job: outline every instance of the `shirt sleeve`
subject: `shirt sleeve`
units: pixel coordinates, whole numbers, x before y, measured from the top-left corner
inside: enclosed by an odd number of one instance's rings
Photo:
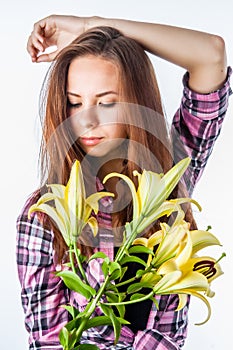
[[[50,349],[62,350],[58,336],[60,330],[68,320],[68,312],[60,306],[68,303],[69,298],[68,293],[61,279],[55,276],[55,269],[53,255],[53,248],[52,244],[53,236],[51,232],[43,228],[38,219],[37,214],[33,214],[29,220],[27,217],[27,206],[17,220],[17,243],[16,247],[18,274],[21,287],[21,298],[25,316],[25,325],[29,335],[29,349],[45,350]]]
[[[175,163],[188,156],[191,158],[191,164],[184,176],[184,180],[189,194],[191,194],[197,182],[201,176],[221,130],[222,125],[228,106],[229,97],[232,93],[230,86],[230,77],[233,70],[228,66],[227,78],[225,83],[221,89],[210,93],[204,94],[197,93],[191,90],[188,86],[189,73],[185,73],[183,80],[184,89],[181,104],[174,117],[171,129],[171,134],[173,143],[174,157]]]
[[[178,295],[172,294],[168,296],[167,295],[159,296],[155,297],[159,303],[158,310],[154,304],[153,304],[152,308],[146,329],[142,331],[138,331],[135,337],[134,341],[133,348],[137,350],[145,350],[149,349],[164,350],[180,350],[184,344],[187,335],[188,313],[188,305],[190,301],[190,297],[188,295],[186,306],[180,310],[176,311],[178,304]]]

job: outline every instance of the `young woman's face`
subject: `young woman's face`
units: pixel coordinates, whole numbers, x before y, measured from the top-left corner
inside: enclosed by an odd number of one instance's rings
[[[120,123],[119,110],[117,102],[119,102],[119,77],[118,68],[111,62],[99,57],[89,56],[85,56],[73,60],[70,65],[68,73],[67,83],[68,109],[72,127],[75,136],[81,148],[90,155],[96,157],[102,157],[112,152],[121,146],[126,137],[126,133],[124,125]]]

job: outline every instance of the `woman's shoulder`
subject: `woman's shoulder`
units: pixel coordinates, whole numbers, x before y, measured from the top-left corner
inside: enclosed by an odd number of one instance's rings
[[[45,214],[41,212],[33,212],[29,214],[29,210],[32,205],[36,203],[44,192],[44,188],[40,188],[31,193],[27,198],[24,203],[18,215],[16,220],[17,224],[17,227],[22,226],[32,227],[36,229],[43,229],[44,231],[48,231],[45,228]]]
[[[16,221],[17,241],[17,245],[19,250],[25,252],[22,255],[26,256],[30,250],[34,252],[36,251],[39,255],[43,252],[47,260],[47,254],[49,257],[52,250],[51,245],[54,239],[54,235],[52,231],[48,226],[46,222],[45,214],[38,212],[34,212],[28,215],[30,207],[35,204],[41,195],[41,190],[37,190],[29,195],[22,208],[18,216]]]
[[[29,194],[22,207],[19,213],[18,218],[23,218],[28,217],[28,212],[31,206],[36,203],[40,196],[41,191],[38,189],[33,192],[34,193]]]
[[[47,266],[52,264],[53,260],[53,244],[54,236],[52,230],[47,227],[46,224],[45,215],[39,212],[35,212],[30,215],[28,215],[30,207],[38,200],[41,194],[40,190],[38,190],[29,195],[22,208],[17,218],[16,223],[16,247],[17,263],[21,269],[27,268],[32,265],[34,270],[39,266]],[[21,270],[20,274],[26,272]]]

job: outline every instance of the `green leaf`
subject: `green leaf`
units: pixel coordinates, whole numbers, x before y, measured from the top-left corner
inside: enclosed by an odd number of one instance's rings
[[[112,311],[110,315],[111,320],[113,325],[115,337],[114,344],[117,344],[118,341],[120,336],[121,328],[121,324],[119,320],[115,315],[113,311]]]
[[[121,271],[120,270],[116,270],[111,274],[110,278],[112,281],[120,278],[121,274]]]
[[[64,349],[73,349],[75,345],[79,339],[77,339],[76,334],[76,327],[73,328],[75,329],[69,330],[67,329],[67,325],[61,329],[61,330],[59,334],[59,338],[60,342]]]
[[[70,305],[62,305],[62,307],[68,311],[71,315],[74,319],[79,313],[79,310],[76,308]]]
[[[78,339],[77,340],[76,329],[74,329],[70,334],[68,346],[68,349],[73,349],[74,347],[77,343],[78,341],[79,343],[80,338]]]
[[[107,258],[106,254],[100,251],[95,253],[89,258],[89,262],[90,261],[94,259],[100,258],[104,259]]]
[[[109,317],[110,317],[110,314],[112,310],[111,307],[110,307],[105,304],[100,303],[102,304],[100,304],[101,309],[106,316]]]
[[[119,281],[121,281],[124,276],[125,272],[129,269],[128,268],[126,265],[125,267],[121,267],[121,276],[119,277]]]
[[[114,272],[116,270],[121,270],[121,268],[120,264],[117,264],[119,263],[112,261],[114,262],[110,262],[109,265],[109,274],[113,274],[111,273]]]
[[[142,298],[146,296],[145,295],[141,293],[134,293],[130,298],[130,300],[134,301]]]
[[[106,292],[105,294],[107,298],[107,301],[111,303],[116,303],[121,302],[123,298],[122,299],[122,294],[117,294],[117,292]],[[118,311],[120,317],[123,318],[124,318],[125,312],[125,306],[123,305],[116,305],[116,307]]]
[[[130,294],[134,293],[142,289],[143,288],[151,288],[155,287],[150,283],[146,282],[140,282],[132,284],[127,288],[127,293]]]
[[[69,289],[73,290],[78,293],[82,294],[86,299],[89,299],[95,295],[96,293],[95,289],[88,285],[83,282],[78,275],[77,275],[72,271],[64,270],[66,271],[61,271],[55,274],[58,276],[62,278],[65,284]]]
[[[105,279],[108,275],[109,269],[109,267],[108,263],[104,260],[101,266]]]
[[[138,257],[134,256],[126,256],[121,259],[121,263],[122,265],[128,263],[132,262],[136,262],[146,267],[147,266],[146,262]]]
[[[99,326],[106,325],[112,325],[112,321],[111,321],[110,317],[101,315],[103,316],[97,316],[89,319],[84,327],[84,331],[85,330],[92,328],[95,328]],[[117,318],[121,324],[126,324],[124,325],[130,324],[130,323],[122,318],[118,317]]]
[[[125,314],[125,306],[123,305],[116,305],[116,307],[118,311],[120,318],[124,318]]]
[[[105,304],[100,304],[101,309],[105,315],[111,319],[111,322],[113,326],[114,331],[115,339],[114,343],[116,344],[117,343],[120,336],[121,327],[121,323],[115,315],[114,312],[111,307],[110,307]]]
[[[138,271],[137,269],[136,276],[136,277],[140,277],[144,275],[145,274],[145,270],[143,270],[139,269]]]
[[[121,268],[120,264],[117,264],[119,263],[113,261],[109,263],[109,273],[111,280],[114,280],[120,277],[121,275]]]
[[[66,327],[63,327],[59,333],[59,340],[60,342],[64,349],[65,348],[68,346],[69,336],[69,332]]]
[[[107,325],[111,325],[112,323],[110,317],[106,316],[97,316],[88,320],[85,326],[84,325],[84,330],[91,329],[89,328],[94,328],[100,326]]]
[[[128,251],[130,255],[131,254],[144,253],[154,255],[154,252],[150,249],[144,246],[139,245],[135,245],[135,246],[130,247]]]
[[[70,333],[73,329],[77,329],[81,323],[81,318],[79,316],[80,314],[72,320],[68,322],[65,326]]]

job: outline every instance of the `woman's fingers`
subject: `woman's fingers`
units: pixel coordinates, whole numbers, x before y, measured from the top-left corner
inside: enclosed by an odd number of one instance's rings
[[[58,50],[52,52],[51,53],[43,54],[38,55],[36,61],[34,61],[38,63],[43,62],[52,62],[55,58],[58,52]]]
[[[43,52],[44,50],[44,48],[40,41],[32,35],[31,35],[28,40],[27,45],[27,50],[31,57],[34,62],[36,58],[38,56],[39,52]]]

